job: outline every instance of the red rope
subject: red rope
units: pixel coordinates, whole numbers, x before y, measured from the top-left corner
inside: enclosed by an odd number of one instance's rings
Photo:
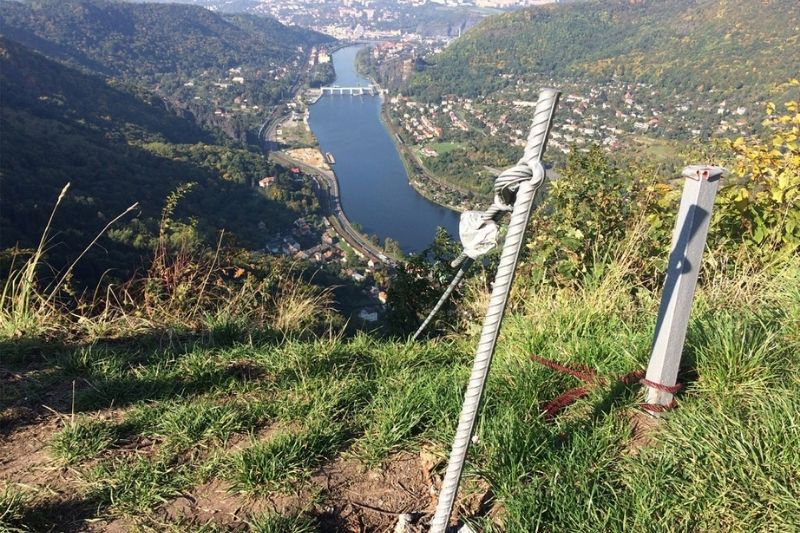
[[[625,375],[620,378],[620,382],[624,385],[629,385],[637,383],[640,383],[645,374],[644,370],[640,369],[637,369]]]
[[[585,365],[574,363],[569,366],[531,353],[531,359],[555,371],[567,374],[585,383],[592,385],[604,385],[607,381],[601,377],[592,369]],[[544,414],[546,419],[552,419],[559,412],[590,392],[588,387],[580,386],[568,390],[558,396],[544,406]],[[618,381],[625,385],[640,384],[664,392],[672,394],[679,392],[682,388],[681,384],[670,386],[651,381],[645,378],[645,371],[640,368],[620,377]],[[674,396],[669,405],[639,403],[640,408],[652,413],[662,413],[672,409],[677,405]]]
[[[568,390],[561,394],[553,400],[547,403],[544,407],[544,415],[547,420],[551,420],[562,410],[580,398],[588,394],[590,390],[586,387],[580,386]]]
[[[595,383],[603,380],[599,378],[594,370],[585,365],[574,363],[570,366],[563,365],[553,360],[544,358],[534,354],[529,357],[534,361],[535,361],[553,370],[570,375],[586,383]]]
[[[682,387],[681,383],[673,386],[669,386],[654,382],[649,380],[643,377],[640,381],[641,384],[646,386],[660,391],[669,393],[674,394],[680,391]]]

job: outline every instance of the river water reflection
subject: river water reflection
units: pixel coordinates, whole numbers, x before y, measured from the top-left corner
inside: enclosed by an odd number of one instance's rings
[[[344,96],[336,95],[323,97],[310,108],[309,124],[320,144],[322,152],[332,152],[336,161],[334,168],[339,180],[342,207],[351,222],[360,224],[367,235],[378,235],[382,242],[388,237],[397,241],[405,253],[421,251],[430,245],[438,226],[442,226],[456,239],[458,234],[458,213],[429,201],[416,192],[408,183],[408,177],[394,143],[380,119],[380,96]],[[351,46],[333,53],[333,62],[337,75],[336,86],[367,86],[369,82],[355,72],[355,57],[361,46]]]

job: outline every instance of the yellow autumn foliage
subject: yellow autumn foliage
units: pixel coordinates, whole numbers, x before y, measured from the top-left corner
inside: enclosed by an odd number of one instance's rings
[[[730,236],[739,235],[760,254],[782,253],[795,254],[800,250],[800,141],[800,114],[796,100],[783,103],[781,111],[773,102],[767,105],[767,117],[762,124],[766,130],[762,135],[746,139],[742,137],[724,142],[735,158],[731,170],[735,182],[721,191],[718,202],[717,223]],[[792,85],[798,84],[797,80],[791,80]]]

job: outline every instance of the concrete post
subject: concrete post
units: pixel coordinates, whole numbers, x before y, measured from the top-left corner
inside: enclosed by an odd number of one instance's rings
[[[723,169],[719,167],[699,166],[687,166],[682,173],[686,179],[677,219],[673,234],[666,279],[656,326],[651,356],[643,383],[647,388],[647,403],[656,406],[671,406],[698,276],[708,231],[712,209]]]

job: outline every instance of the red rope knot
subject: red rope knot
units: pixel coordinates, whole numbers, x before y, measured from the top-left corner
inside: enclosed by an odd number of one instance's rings
[[[677,403],[674,397],[670,403],[666,405],[646,403],[640,403],[639,407],[644,410],[654,414],[658,414],[662,413],[667,412],[675,408]]]
[[[642,385],[667,393],[674,394],[678,392],[682,389],[682,385],[678,383],[672,386],[665,385],[655,382],[649,380],[645,378],[641,378],[639,381]]]

